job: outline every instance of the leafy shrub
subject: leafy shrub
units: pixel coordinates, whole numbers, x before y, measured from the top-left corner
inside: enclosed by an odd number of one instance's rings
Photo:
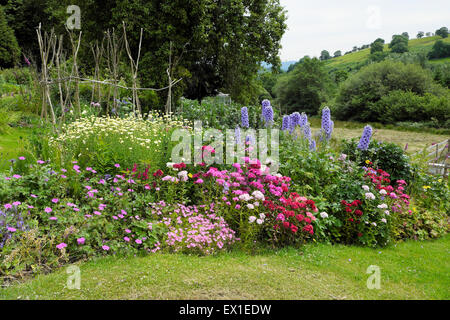
[[[368,162],[372,162],[375,167],[378,167],[390,173],[392,182],[402,179],[406,181],[410,181],[412,173],[409,158],[399,146],[393,143],[379,142],[375,140],[371,141],[367,150],[362,150],[357,148],[358,142],[354,139],[342,142],[342,152],[347,155],[350,160],[354,161],[361,166],[367,166]]]
[[[385,103],[380,103],[383,97],[387,96],[393,91],[409,91],[416,95],[408,97],[424,96],[427,93],[448,99],[446,90],[434,82],[430,71],[426,70],[415,64],[405,64],[387,60],[382,62],[370,65],[362,69],[358,72],[342,83],[337,94],[336,102],[333,108],[333,113],[336,118],[340,120],[354,120],[364,122],[391,122],[396,121],[391,119],[385,119],[386,115],[383,111],[390,107],[386,102],[396,98],[401,109],[401,104],[398,98],[398,94],[390,98],[385,98]],[[433,115],[428,116],[428,114],[432,109],[431,104],[426,114],[423,120],[430,119]],[[431,103],[429,95],[423,100]],[[400,117],[405,115],[401,112]]]
[[[409,91],[404,91],[396,90],[381,98],[373,113],[378,114],[381,121],[385,123],[390,123],[410,121],[418,122],[435,121],[441,126],[445,126],[450,119],[450,96],[436,96],[426,92],[425,95],[421,96]]]
[[[229,104],[218,102],[212,99],[204,99],[201,104],[197,100],[181,99],[180,104],[177,109],[176,114],[187,120],[192,122],[197,121],[201,121],[203,126],[208,128],[229,129],[233,129],[240,125],[241,125],[241,108],[244,106],[233,102]],[[261,115],[262,111],[261,106],[247,106],[248,110],[250,127],[254,128],[258,128],[262,127]],[[275,108],[275,115],[277,111]]]
[[[437,40],[434,44],[431,51],[430,51],[428,55],[429,59],[438,59],[443,58],[450,57],[450,44],[448,43],[443,42],[442,40]]]
[[[29,67],[21,68],[16,67],[16,68],[5,69],[0,72],[0,79],[9,84],[20,85],[31,85],[33,80],[32,72],[30,68]]]

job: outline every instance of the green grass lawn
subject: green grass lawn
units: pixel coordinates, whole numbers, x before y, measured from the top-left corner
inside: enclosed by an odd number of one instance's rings
[[[81,284],[80,290],[66,288],[67,278],[66,268],[62,268],[51,274],[40,276],[32,280],[0,290],[0,299],[450,299],[450,267],[449,263],[450,245],[450,235],[434,241],[418,242],[411,241],[382,249],[373,249],[339,245],[309,244],[300,250],[288,249],[251,255],[238,250],[213,256],[201,257],[178,254],[153,254],[142,257],[107,257],[80,264]],[[366,284],[369,276],[366,272],[371,264],[380,267],[381,282],[380,289],[368,289]]]
[[[23,150],[26,136],[30,133],[31,128],[22,128],[10,128],[7,133],[0,134],[0,172],[8,168],[10,159],[17,159],[17,158]]]
[[[391,129],[382,129],[374,128],[373,134],[373,138],[379,141],[390,142],[394,143],[405,149],[407,142],[408,144],[407,152],[411,154],[422,150],[426,147],[430,146],[434,143],[439,143],[450,138],[450,135],[438,134],[434,134],[427,132],[423,132],[403,131]],[[350,139],[354,138],[359,139],[362,135],[364,124],[341,121],[335,121],[335,127],[333,133],[333,137],[338,140],[343,139]],[[313,134],[320,129],[321,121],[319,118],[310,118]]]

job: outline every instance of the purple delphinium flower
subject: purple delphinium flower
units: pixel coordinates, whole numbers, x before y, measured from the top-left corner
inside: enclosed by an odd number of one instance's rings
[[[269,105],[264,108],[263,106],[263,118],[266,124],[267,125],[268,125],[272,124],[274,115],[272,107]]]
[[[291,120],[293,123],[294,128],[296,127],[294,126],[300,125],[301,116],[298,112],[294,112],[291,116]]]
[[[310,141],[311,139],[311,131],[309,123],[306,123],[303,127],[303,133],[306,140]]]
[[[235,142],[236,144],[240,144],[241,142],[241,132],[239,127],[236,127],[235,130]]]
[[[327,107],[325,107],[322,111],[322,122],[321,124],[322,134],[325,136],[326,140],[330,140],[333,128],[332,126],[333,126],[331,119],[331,113],[329,108]]]
[[[308,118],[306,114],[303,112],[300,117],[301,117],[300,120],[300,124],[299,122],[300,127],[301,127],[305,126],[308,122]]]
[[[311,139],[309,146],[310,150],[312,151],[316,151],[316,141],[313,139]]]
[[[290,117],[289,115],[285,115],[284,117],[283,115],[282,126],[282,131],[284,131],[290,128]]]
[[[247,107],[242,107],[241,110],[241,124],[243,128],[249,128],[249,124],[248,109]]]
[[[367,150],[369,146],[371,137],[373,129],[372,128],[370,125],[369,125],[365,126],[365,127],[359,143],[357,147],[362,150]]]
[[[264,118],[264,112],[265,108],[269,107],[270,105],[271,107],[271,104],[269,100],[266,99],[262,101],[262,108],[261,113],[263,120]]]

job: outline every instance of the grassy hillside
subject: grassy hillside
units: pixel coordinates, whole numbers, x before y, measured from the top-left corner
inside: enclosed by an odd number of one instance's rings
[[[330,68],[347,67],[351,67],[359,63],[363,62],[369,57],[370,53],[370,48],[355,52],[325,61],[325,65]],[[414,53],[421,52],[429,52],[434,44],[438,40],[442,40],[447,43],[450,43],[450,37],[443,39],[439,36],[434,36],[432,37],[427,37],[419,39],[413,39],[409,41],[409,50]],[[450,58],[432,60],[429,62],[435,63],[446,62],[450,62]],[[389,51],[388,44],[385,44],[384,51]]]

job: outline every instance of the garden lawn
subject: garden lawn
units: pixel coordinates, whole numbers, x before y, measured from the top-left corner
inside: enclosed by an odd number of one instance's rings
[[[372,138],[384,142],[391,142],[396,144],[403,148],[408,144],[407,154],[408,153],[412,154],[432,145],[434,143],[439,143],[450,138],[448,135],[444,135],[420,132],[404,131],[388,129],[380,129],[374,128]],[[340,140],[343,139],[350,139],[355,138],[359,140],[363,132],[363,128],[346,127],[352,125],[348,122],[336,121],[335,127],[333,131],[333,136]],[[312,128],[313,134],[320,129],[320,123],[315,118],[312,122]]]
[[[383,249],[373,249],[340,245],[312,244],[305,246],[302,250],[286,249],[277,252],[272,251],[252,256],[238,250],[213,256],[201,257],[178,254],[154,254],[143,257],[131,257],[127,258],[111,257],[102,258],[79,265],[81,270],[81,290],[66,288],[67,277],[66,268],[62,268],[51,274],[40,276],[32,280],[0,290],[0,299],[450,299],[450,267],[448,263],[450,251],[450,235],[441,239],[424,242],[416,242],[412,241],[391,246]],[[366,284],[369,275],[365,272],[370,265],[378,265],[381,269],[381,289],[368,290]]]
[[[28,135],[31,129],[27,128],[10,128],[6,134],[0,134],[0,172],[3,171],[9,167],[9,160],[13,159],[18,157],[23,149],[25,137]]]

